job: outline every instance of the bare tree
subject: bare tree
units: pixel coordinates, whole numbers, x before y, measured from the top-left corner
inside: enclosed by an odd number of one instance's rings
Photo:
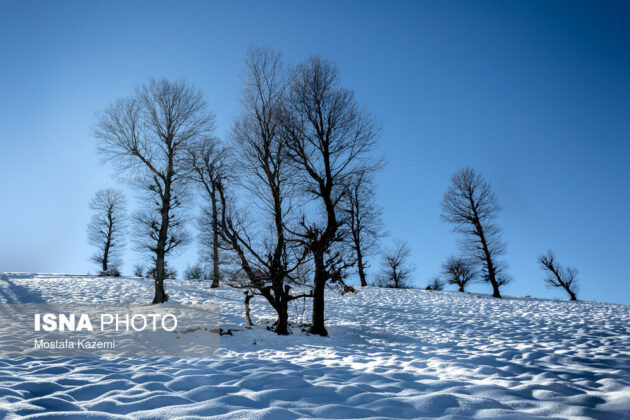
[[[430,280],[425,288],[425,290],[439,291],[443,290],[444,283],[442,279],[438,276],[435,276]]]
[[[320,220],[310,220],[305,214],[299,235],[312,257],[314,267],[313,288],[313,309],[311,333],[325,336],[324,315],[325,286],[328,281],[342,282],[342,271],[349,264],[339,258],[338,253],[330,252],[333,244],[341,239],[338,232],[341,223],[340,204],[344,194],[344,186],[349,184],[349,177],[354,176],[366,167],[379,130],[373,118],[359,108],[353,92],[340,86],[337,68],[331,63],[320,57],[311,57],[298,67],[292,82],[288,101],[283,118],[288,147],[287,151],[292,164],[298,171],[296,183],[307,196],[318,202],[319,210],[309,215]]]
[[[92,258],[93,261],[101,266],[101,275],[108,275],[116,271],[120,263],[119,258],[124,246],[124,232],[126,228],[126,198],[122,192],[114,189],[105,189],[97,192],[89,204],[89,208],[95,212],[88,226],[88,241],[98,249]]]
[[[555,255],[551,250],[545,255],[539,256],[538,260],[542,269],[548,273],[545,282],[549,287],[563,287],[570,297],[570,300],[574,301],[577,300],[576,294],[577,292],[577,277],[578,273],[577,269],[571,268],[565,268],[555,260]]]
[[[200,281],[204,279],[205,278],[205,274],[203,269],[200,264],[196,264],[191,266],[190,265],[185,269],[184,274],[184,278],[187,280],[196,280]]]
[[[297,281],[300,273],[299,268],[306,257],[306,252],[291,242],[288,236],[287,226],[293,207],[293,169],[287,162],[286,143],[279,128],[279,115],[284,105],[288,80],[279,55],[268,49],[251,49],[246,58],[246,73],[241,101],[243,110],[233,129],[234,166],[239,169],[232,172],[233,188],[242,187],[243,193],[249,193],[255,198],[248,203],[255,203],[257,208],[250,205],[248,211],[237,207],[234,198],[227,197],[225,186],[220,182],[218,189],[221,205],[221,237],[235,253],[245,280],[239,285],[252,291],[246,294],[246,307],[253,294],[262,295],[277,313],[278,317],[275,327],[275,333],[284,335],[288,334],[288,303],[300,297],[311,296],[309,292],[296,295],[291,294],[292,285]],[[247,215],[254,212],[258,228],[248,220]]]
[[[464,258],[451,256],[447,260],[442,266],[443,270],[443,274],[448,284],[450,284],[458,286],[460,292],[464,292],[466,285],[475,280],[476,273],[473,264],[468,260]]]
[[[211,288],[219,287],[220,281],[220,271],[221,257],[220,253],[219,210],[218,186],[226,176],[227,152],[219,145],[217,139],[207,138],[193,145],[188,149],[192,178],[201,188],[210,204],[209,208],[204,208],[199,221],[200,229],[200,237],[202,248],[202,258],[211,260]]]
[[[136,264],[134,267],[134,276],[139,277],[144,277],[144,274],[145,270],[143,265],[141,264]]]
[[[510,278],[505,271],[507,266],[496,258],[505,253],[505,245],[501,238],[501,231],[496,222],[497,215],[500,209],[497,199],[490,186],[480,174],[469,168],[465,168],[456,172],[451,179],[452,183],[445,194],[442,203],[442,220],[454,225],[453,231],[463,234],[462,246],[472,259],[481,265],[482,278],[493,286],[493,297],[501,298],[499,287],[509,282]]]
[[[94,135],[99,139],[99,151],[108,159],[116,164],[144,192],[148,207],[134,218],[140,228],[140,246],[151,253],[154,265],[155,282],[153,303],[163,303],[169,298],[164,289],[166,256],[188,241],[181,216],[182,197],[189,177],[186,151],[188,146],[201,138],[210,137],[213,126],[213,116],[209,111],[200,91],[183,81],[173,82],[166,80],[152,81],[146,85],[140,86],[132,96],[118,101],[101,113]]]
[[[382,263],[382,271],[378,285],[382,287],[401,288],[408,287],[408,281],[415,268],[410,262],[411,252],[406,242],[398,241],[395,245],[384,252]]]
[[[365,259],[378,248],[378,242],[383,236],[382,209],[375,204],[374,184],[371,171],[365,169],[358,172],[355,176],[351,177],[350,182],[346,187],[344,192],[343,209],[350,235],[350,245],[355,254],[356,264],[361,286],[367,286],[367,282],[365,270],[370,266]]]

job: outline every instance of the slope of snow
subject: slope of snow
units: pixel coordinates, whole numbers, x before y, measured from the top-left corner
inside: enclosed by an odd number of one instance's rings
[[[499,300],[481,295],[429,291],[364,288],[358,294],[341,296],[333,290],[327,291],[327,323],[330,337],[308,336],[295,326],[293,335],[280,338],[264,328],[275,318],[261,298],[252,299],[252,314],[257,326],[248,330],[243,322],[243,292],[227,288],[211,290],[204,284],[185,281],[170,281],[165,285],[172,301],[180,303],[220,303],[223,330],[231,329],[233,335],[221,336],[221,357],[202,359],[76,359],[44,358],[0,359],[0,416],[58,417],[61,413],[71,418],[190,418],[210,416],[239,419],[345,418],[585,418],[630,419],[630,307],[622,305],[515,298]],[[107,278],[47,274],[0,273],[0,302],[145,303],[152,297],[151,281],[134,278]],[[293,316],[299,321],[310,312],[297,301]]]

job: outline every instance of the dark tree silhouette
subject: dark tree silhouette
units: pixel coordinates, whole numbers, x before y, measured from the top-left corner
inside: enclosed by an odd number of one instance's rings
[[[368,286],[365,271],[369,266],[366,258],[378,248],[379,239],[383,237],[382,209],[375,204],[375,186],[371,176],[372,172],[366,168],[352,177],[344,192],[343,209],[345,216],[345,223],[348,227],[350,240],[349,245],[354,251],[357,269],[361,286]]]
[[[430,280],[425,288],[425,290],[430,290],[439,291],[443,290],[444,283],[440,278],[438,275]]]
[[[227,154],[225,149],[221,148],[216,139],[208,138],[196,143],[188,149],[192,178],[201,188],[210,205],[204,208],[199,221],[202,258],[211,260],[211,288],[219,287],[220,282],[221,249],[219,227],[219,217],[220,211],[219,207],[218,186],[226,176],[227,168]]]
[[[133,96],[118,101],[101,113],[94,135],[99,139],[99,150],[104,156],[115,164],[144,192],[148,207],[134,217],[139,229],[140,247],[150,252],[155,266],[153,271],[155,283],[153,303],[163,303],[169,298],[164,289],[166,256],[188,241],[181,217],[181,201],[189,175],[186,159],[188,146],[199,139],[210,137],[213,126],[213,116],[208,110],[200,91],[184,82],[157,81],[153,81],[138,88]]]
[[[286,143],[279,128],[280,121],[279,116],[284,105],[285,95],[289,82],[279,55],[268,49],[253,49],[248,52],[246,63],[247,70],[241,101],[243,110],[233,129],[234,169],[231,179],[234,187],[240,186],[244,192],[252,195],[255,199],[248,202],[249,211],[240,208],[227,196],[224,184],[220,182],[218,189],[221,205],[221,237],[235,252],[240,269],[245,275],[236,277],[240,279],[238,286],[247,288],[264,297],[277,313],[278,317],[275,327],[275,333],[283,335],[289,334],[288,321],[288,302],[310,294],[291,295],[291,286],[299,279],[299,268],[307,255],[303,249],[292,244],[288,237],[287,225],[293,208],[294,171],[287,161]],[[257,210],[256,226],[248,221],[246,215]],[[256,203],[258,209],[251,207],[252,202]]]
[[[443,270],[442,272],[448,284],[457,285],[459,292],[464,292],[467,284],[475,280],[476,273],[473,264],[468,260],[464,258],[451,256],[447,260],[442,266]]]
[[[472,259],[481,265],[482,278],[493,286],[493,297],[500,298],[500,286],[509,282],[510,278],[505,271],[507,266],[496,258],[505,253],[505,245],[501,238],[501,231],[496,222],[497,215],[500,209],[497,199],[490,186],[483,178],[472,169],[465,168],[456,172],[451,179],[452,183],[445,194],[442,203],[442,219],[454,225],[453,231],[463,234],[462,246]]]
[[[141,264],[136,264],[134,267],[134,276],[139,277],[144,277],[145,273],[145,270],[143,265]]]
[[[399,242],[384,252],[382,263],[382,272],[377,285],[382,287],[401,288],[408,287],[408,281],[415,268],[410,262],[411,252],[406,242]]]
[[[100,265],[101,269],[101,275],[109,275],[117,272],[117,268],[120,263],[119,259],[124,246],[124,232],[126,228],[126,198],[122,192],[114,189],[105,189],[97,192],[89,204],[89,208],[95,212],[88,226],[88,241],[98,249],[91,260]]]
[[[200,265],[196,264],[197,265],[188,266],[184,272],[184,278],[187,280],[203,280],[205,276],[204,270],[203,269]]]
[[[574,301],[577,300],[577,277],[578,273],[577,269],[571,268],[565,268],[555,260],[555,255],[551,250],[545,255],[539,256],[538,260],[541,267],[548,274],[544,281],[548,287],[563,287],[570,297],[570,300]]]
[[[317,202],[320,210],[308,213],[317,220],[310,220],[305,214],[299,236],[307,250],[311,253],[314,268],[313,283],[313,308],[311,333],[326,336],[327,332],[324,325],[325,286],[328,281],[342,282],[343,275],[342,271],[348,264],[340,259],[338,253],[331,251],[333,244],[340,240],[339,229],[341,221],[340,202],[344,194],[343,189],[350,177],[355,175],[365,168],[370,153],[373,149],[378,130],[373,118],[359,108],[353,92],[340,86],[337,68],[331,63],[320,57],[311,57],[298,67],[292,82],[288,102],[283,116],[284,130],[287,140],[287,151],[293,165],[299,171],[295,181],[305,194]]]

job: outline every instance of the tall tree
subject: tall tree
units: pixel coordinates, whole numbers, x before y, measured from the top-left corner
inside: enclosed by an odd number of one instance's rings
[[[507,266],[496,258],[505,253],[505,245],[501,238],[501,229],[496,223],[497,216],[500,209],[498,201],[489,184],[481,175],[469,168],[465,168],[456,172],[451,179],[451,184],[444,196],[442,203],[442,220],[452,224],[454,231],[463,234],[462,246],[472,259],[480,264],[483,279],[492,285],[494,297],[501,298],[500,287],[509,282],[510,278],[505,271]]]
[[[114,189],[105,189],[97,192],[89,204],[89,208],[95,212],[88,226],[88,241],[98,249],[92,258],[93,261],[101,266],[101,275],[107,275],[113,273],[117,268],[120,263],[119,258],[124,246],[124,231],[126,227],[126,198],[122,192]]]
[[[233,188],[240,187],[243,195],[250,194],[255,199],[248,201],[250,211],[237,207],[235,200],[229,200],[223,184],[219,183],[219,194],[221,201],[221,233],[223,240],[231,246],[236,255],[241,271],[245,274],[243,287],[255,290],[266,299],[278,314],[275,330],[277,334],[288,335],[288,303],[297,298],[311,294],[292,295],[290,289],[299,274],[299,267],[307,255],[299,247],[293,246],[288,236],[287,227],[293,208],[293,186],[294,170],[287,162],[286,143],[279,128],[279,115],[284,105],[286,91],[288,87],[288,79],[279,54],[267,49],[251,49],[246,58],[246,74],[241,98],[242,112],[234,126],[233,133],[234,167],[239,169],[232,172]],[[258,227],[248,221],[245,215],[254,213]]]
[[[401,288],[407,287],[409,278],[415,269],[414,265],[410,263],[411,252],[406,242],[398,241],[394,246],[386,250],[383,255],[381,276],[378,285],[382,287]]]
[[[204,259],[209,258],[211,262],[211,288],[220,287],[220,247],[219,216],[220,212],[219,205],[218,186],[226,176],[227,168],[227,154],[225,149],[221,148],[216,139],[207,138],[193,145],[188,149],[189,155],[189,163],[192,169],[192,179],[200,186],[210,205],[203,209],[202,215],[199,221],[200,227],[200,236]]]
[[[201,138],[211,137],[214,117],[209,111],[200,91],[183,81],[153,80],[147,84],[140,86],[131,97],[118,101],[101,112],[94,134],[99,140],[99,151],[108,159],[116,164],[143,192],[147,201],[147,208],[135,217],[140,229],[140,247],[150,252],[154,263],[154,278],[155,282],[153,303],[163,303],[169,298],[164,289],[166,256],[185,243],[188,238],[181,219],[182,199],[189,176],[187,161],[187,146]]]
[[[321,57],[311,57],[297,67],[291,86],[283,121],[287,140],[287,151],[293,165],[298,171],[297,185],[314,200],[319,202],[317,215],[324,214],[320,220],[310,221],[305,217],[302,226],[301,238],[312,257],[314,267],[313,288],[313,309],[311,333],[326,336],[327,332],[324,325],[325,286],[328,281],[337,281],[343,279],[340,270],[345,264],[338,259],[336,253],[330,253],[331,246],[340,239],[338,232],[340,225],[340,203],[344,194],[343,186],[348,184],[348,178],[358,173],[366,167],[378,133],[378,128],[373,118],[359,107],[352,91],[341,86],[336,66]]]
[[[473,264],[465,258],[450,256],[442,266],[442,271],[447,283],[458,286],[459,292],[464,292],[467,285],[475,279],[476,273]]]
[[[350,247],[354,250],[357,270],[362,288],[367,285],[365,269],[369,267],[366,258],[377,249],[379,240],[383,235],[382,210],[376,204],[374,191],[375,189],[371,171],[364,169],[351,178],[344,192],[343,208],[350,237]]]
[[[574,301],[577,300],[576,294],[577,292],[577,280],[578,270],[570,267],[565,268],[555,260],[555,255],[551,250],[545,255],[539,256],[538,260],[541,267],[548,274],[544,282],[550,287],[562,287],[568,293],[570,300]]]

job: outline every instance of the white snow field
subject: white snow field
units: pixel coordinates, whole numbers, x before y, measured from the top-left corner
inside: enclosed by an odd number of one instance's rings
[[[291,336],[279,337],[265,329],[274,316],[262,298],[252,299],[252,314],[257,327],[245,329],[242,291],[225,288],[210,290],[202,283],[172,279],[165,284],[172,301],[180,303],[220,302],[222,329],[232,329],[233,335],[221,336],[221,356],[201,359],[83,359],[39,358],[0,359],[0,417],[55,418],[195,418],[210,417],[239,419],[350,418],[526,418],[615,419],[630,418],[630,306],[601,303],[557,301],[526,298],[496,299],[483,295],[428,291],[363,288],[355,295],[341,296],[333,290],[327,291],[326,315],[329,337],[308,336],[295,326]],[[103,278],[73,275],[0,273],[0,302],[84,303],[89,302],[130,303],[148,302],[152,298],[151,281],[137,278]]]

